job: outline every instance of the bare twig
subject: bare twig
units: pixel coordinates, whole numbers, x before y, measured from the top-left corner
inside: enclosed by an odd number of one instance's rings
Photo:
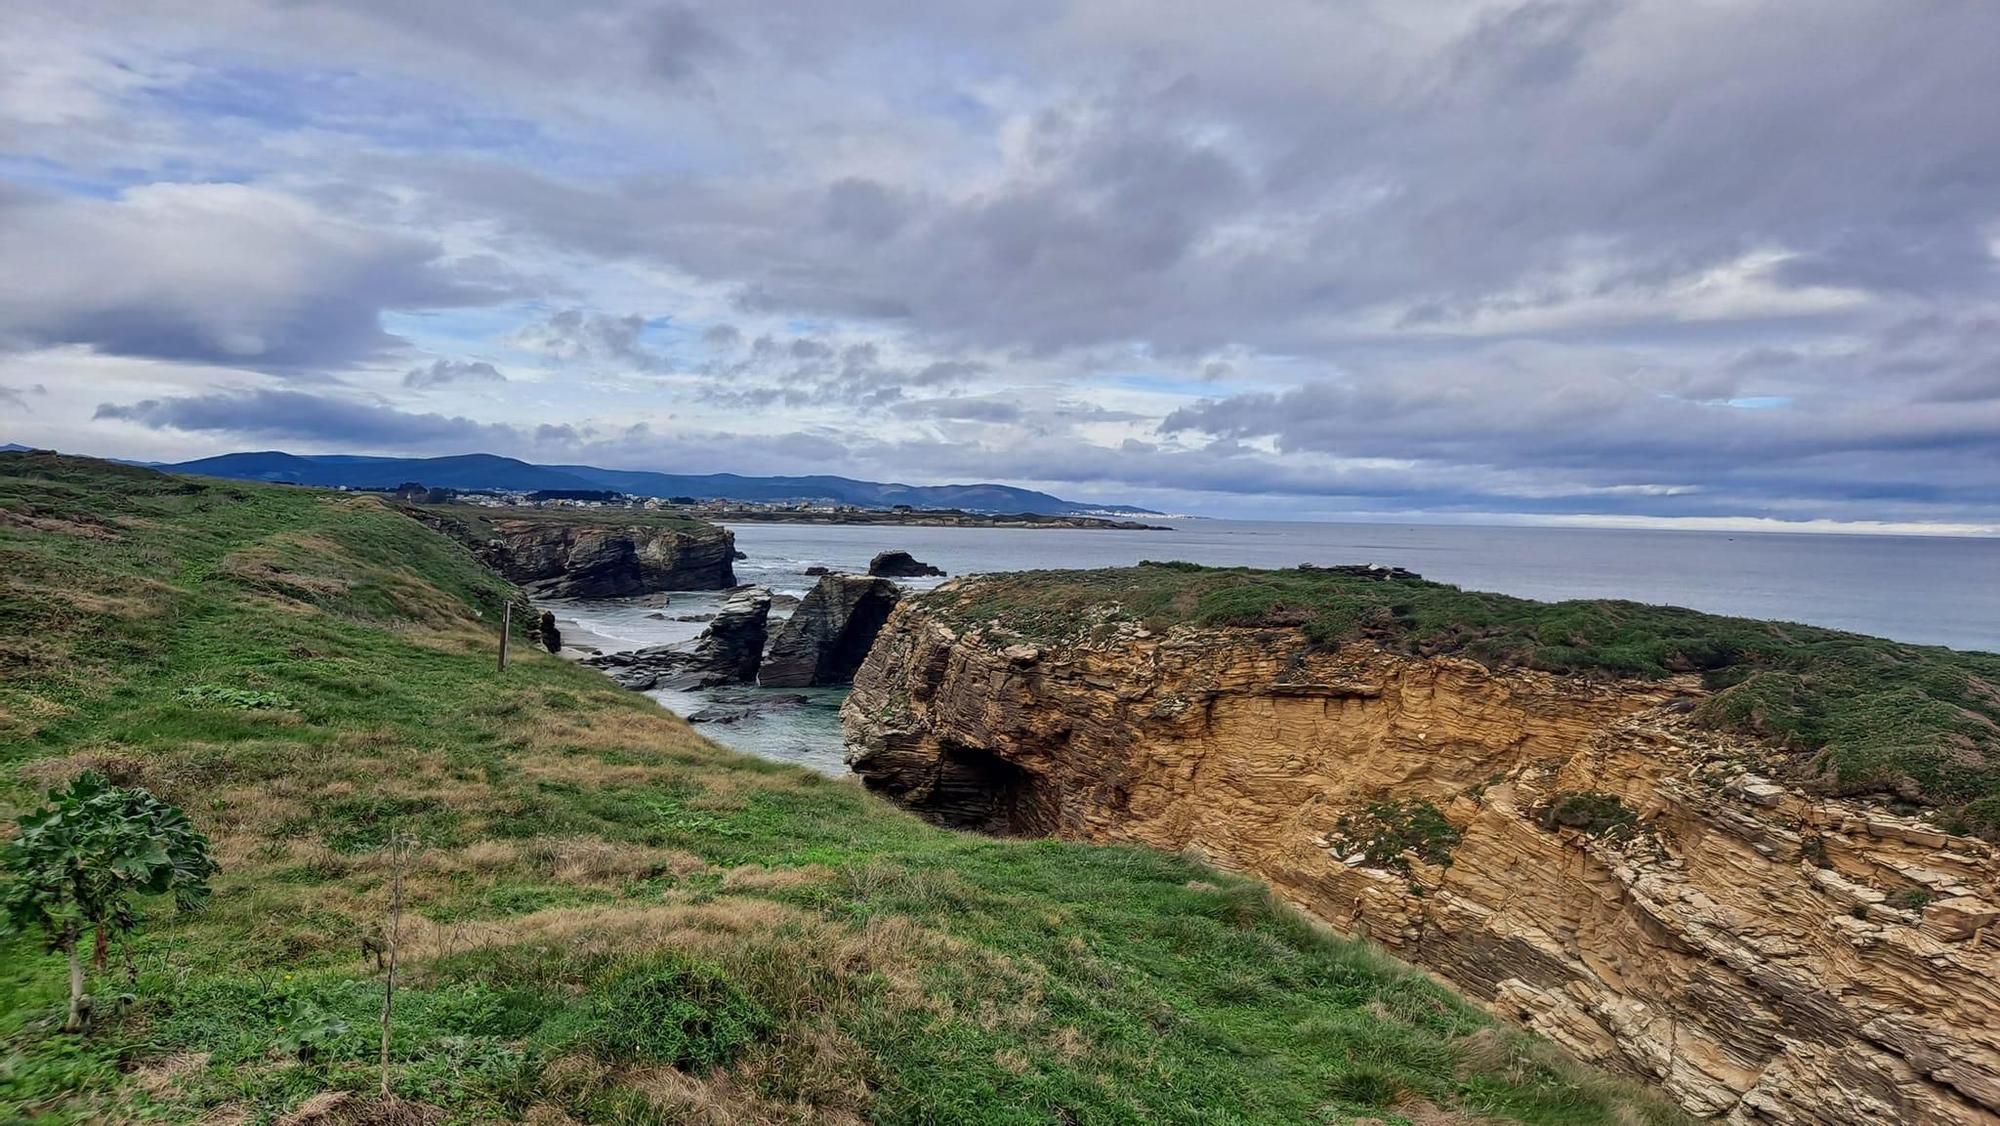
[[[403,905],[403,878],[410,845],[409,839],[399,830],[392,834],[389,842],[392,862],[392,897],[388,927],[385,937],[386,955],[386,985],[381,1021],[380,1062],[380,1095],[386,1101],[390,1096],[390,1060],[393,1002],[396,983],[398,942],[401,910]]]

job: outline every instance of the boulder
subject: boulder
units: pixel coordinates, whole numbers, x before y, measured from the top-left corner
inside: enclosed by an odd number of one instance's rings
[[[831,569],[825,566],[819,565],[813,565],[806,568],[803,573],[809,577],[823,576],[832,573]]]
[[[754,680],[767,637],[770,592],[763,588],[745,588],[727,598],[707,629],[691,643],[656,646],[591,658],[584,663],[604,669],[616,682],[639,691],[658,687],[699,688]]]
[[[901,578],[942,577],[947,573],[940,569],[915,559],[906,551],[892,550],[879,553],[871,559],[868,569],[869,576]]]
[[[824,575],[773,637],[757,680],[765,687],[800,687],[842,684],[850,681],[902,594],[895,585],[882,578],[840,574]]]

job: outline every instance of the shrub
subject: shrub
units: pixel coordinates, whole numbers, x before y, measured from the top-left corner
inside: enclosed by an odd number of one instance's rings
[[[1921,911],[1930,903],[1931,895],[1927,890],[1920,888],[1911,888],[1891,894],[1886,901],[1889,906],[1906,911]]]
[[[1432,802],[1424,799],[1383,800],[1368,804],[1361,812],[1343,815],[1336,824],[1335,851],[1346,856],[1360,851],[1370,865],[1408,872],[1410,866],[1404,854],[1411,853],[1432,864],[1449,865],[1451,849],[1462,837]]]
[[[1630,832],[1637,819],[1616,795],[1598,792],[1583,792],[1558,796],[1540,809],[1539,820],[1544,829],[1570,828],[1579,830],[1590,836],[1623,835]]]
[[[179,701],[195,706],[224,707],[240,710],[283,709],[292,707],[293,703],[289,697],[277,692],[245,689],[205,683],[188,686],[176,694]]]
[[[1338,1073],[1332,1078],[1330,1094],[1341,1102],[1369,1107],[1387,1107],[1396,1101],[1403,1092],[1403,1085],[1396,1077],[1379,1067],[1360,1065]]]
[[[0,862],[12,877],[0,895],[0,923],[7,930],[41,930],[51,950],[68,955],[71,983],[65,1031],[82,1031],[88,1021],[80,945],[85,931],[95,931],[94,962],[101,968],[110,939],[136,930],[139,920],[135,896],[172,894],[179,910],[197,910],[209,896],[208,878],[217,870],[205,839],[179,809],[159,801],[144,789],[113,787],[101,774],[86,771],[65,790],[48,793],[48,807],[20,817],[16,834],[0,851]]]
[[[631,968],[614,977],[600,1002],[601,1012],[597,1050],[608,1056],[701,1071],[728,1062],[771,1029],[773,1021],[765,1009],[715,967],[672,954]]]

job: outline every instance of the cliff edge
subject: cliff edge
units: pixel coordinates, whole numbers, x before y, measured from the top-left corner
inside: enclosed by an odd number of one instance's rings
[[[1214,571],[1178,566],[963,580],[903,601],[859,672],[844,712],[853,765],[870,787],[940,822],[1009,834],[1133,842],[1187,852],[1266,879],[1282,896],[1342,929],[1366,935],[1586,1059],[1653,1080],[1693,1113],[1740,1122],[1991,1123],[2000,1105],[2000,866],[1984,832],[1997,658],[1622,603],[1547,605],[1459,591],[1400,573]]]
[[[611,510],[508,508],[494,509],[463,505],[409,505],[404,510],[421,521],[466,545],[485,563],[536,598],[613,598],[676,590],[716,590],[735,586],[733,532],[699,520]]]

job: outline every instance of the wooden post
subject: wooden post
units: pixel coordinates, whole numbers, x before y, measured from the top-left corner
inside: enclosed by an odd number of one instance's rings
[[[511,598],[503,598],[501,609],[502,632],[500,642],[498,662],[498,668],[502,673],[507,669],[511,619]]]

